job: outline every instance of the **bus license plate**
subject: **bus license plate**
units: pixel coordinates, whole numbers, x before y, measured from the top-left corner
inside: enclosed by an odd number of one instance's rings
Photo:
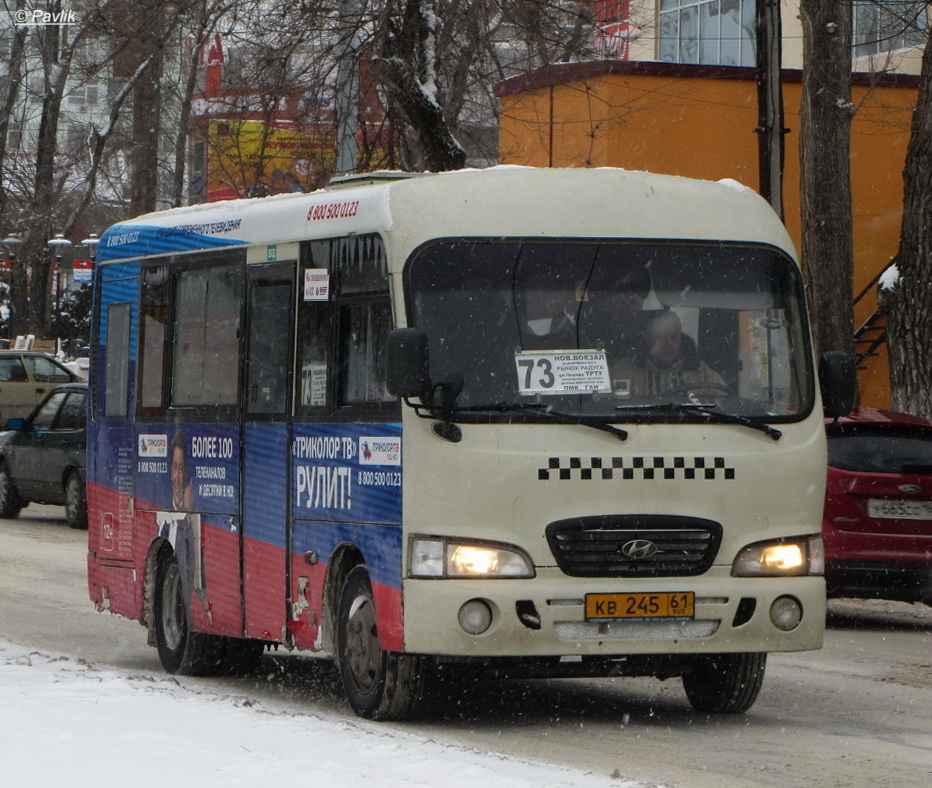
[[[654,593],[609,593],[587,594],[585,598],[585,618],[590,621],[601,621],[621,619],[666,619],[689,620],[694,618],[695,592],[656,592]]]

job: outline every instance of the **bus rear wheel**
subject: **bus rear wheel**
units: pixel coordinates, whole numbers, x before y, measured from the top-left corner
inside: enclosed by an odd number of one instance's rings
[[[716,713],[741,713],[747,711],[756,701],[762,685],[766,664],[766,653],[706,654],[696,658],[690,671],[683,674],[682,681],[688,700],[697,711]]]
[[[414,656],[385,651],[380,646],[374,600],[368,573],[365,567],[359,565],[349,573],[344,583],[340,601],[337,631],[337,656],[344,692],[354,712],[363,718],[383,720],[402,719],[409,715],[419,695],[421,685],[420,660]]]
[[[166,549],[159,556],[154,603],[154,624],[156,645],[161,664],[166,671],[173,674],[204,676],[217,675],[222,668],[226,643],[224,638],[192,631],[189,625],[184,594],[184,586],[178,561],[173,551]]]

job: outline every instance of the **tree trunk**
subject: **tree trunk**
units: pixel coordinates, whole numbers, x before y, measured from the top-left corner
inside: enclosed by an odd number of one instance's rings
[[[0,104],[0,167],[6,164],[6,158],[9,132],[19,93],[19,89],[23,74],[25,43],[27,32],[27,27],[14,28],[11,44],[11,50],[6,77],[6,84]],[[0,176],[0,216],[5,218],[5,212],[7,200],[7,187],[4,177]],[[24,8],[23,0],[19,0],[16,4],[17,13]]]
[[[904,210],[899,251],[896,260],[899,278],[894,288],[884,293],[883,305],[888,314],[888,342],[892,403],[893,409],[932,419],[932,294],[932,33],[930,33],[923,56],[919,93],[913,118],[904,174]]]
[[[436,81],[436,19],[430,0],[406,0],[402,15],[388,25],[389,30],[383,48],[383,56],[370,60],[370,71],[386,89],[416,135],[424,161],[424,167],[431,171],[445,171],[464,167],[466,160],[465,151],[453,135],[438,100]]]
[[[817,351],[853,351],[853,250],[850,173],[850,124],[853,108],[850,98],[851,59],[851,5],[837,0],[802,0],[800,7],[803,30],[804,56],[800,140],[802,243],[802,257]]]
[[[51,236],[54,211],[60,194],[60,187],[56,178],[56,157],[58,153],[58,136],[61,114],[61,106],[70,69],[74,44],[60,54],[60,32],[56,26],[47,26],[41,33],[41,45],[44,91],[38,134],[33,196],[29,204],[30,223],[23,246],[23,263],[31,269],[27,291],[24,286],[22,293],[14,292],[14,311],[20,315],[27,314],[26,331],[47,338],[51,330],[51,315],[50,304],[52,269],[52,259],[46,242]],[[17,282],[16,292],[21,289]]]
[[[132,149],[130,208],[132,216],[156,210],[157,205],[161,95],[160,83],[163,69],[163,60],[160,41],[149,40],[143,48],[144,57],[152,57],[151,64],[134,90],[133,113],[133,145]]]

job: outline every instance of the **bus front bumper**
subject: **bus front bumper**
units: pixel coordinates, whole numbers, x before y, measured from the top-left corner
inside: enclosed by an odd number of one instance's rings
[[[405,652],[453,657],[618,656],[645,654],[699,654],[703,653],[799,651],[821,648],[826,610],[824,578],[817,576],[778,578],[733,578],[726,568],[715,568],[701,577],[649,578],[569,578],[558,570],[545,568],[534,579],[488,580],[406,580],[403,588]],[[633,612],[644,617],[622,617],[586,615],[587,594],[620,595],[639,594],[651,599],[673,593],[695,594],[692,616],[653,615],[649,605]]]

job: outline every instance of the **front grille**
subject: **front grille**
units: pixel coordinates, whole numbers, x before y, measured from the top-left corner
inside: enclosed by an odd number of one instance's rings
[[[720,524],[709,520],[658,515],[622,515],[575,518],[553,522],[546,527],[547,540],[558,566],[567,575],[585,577],[693,576],[705,573],[713,563],[721,542],[722,529]]]

